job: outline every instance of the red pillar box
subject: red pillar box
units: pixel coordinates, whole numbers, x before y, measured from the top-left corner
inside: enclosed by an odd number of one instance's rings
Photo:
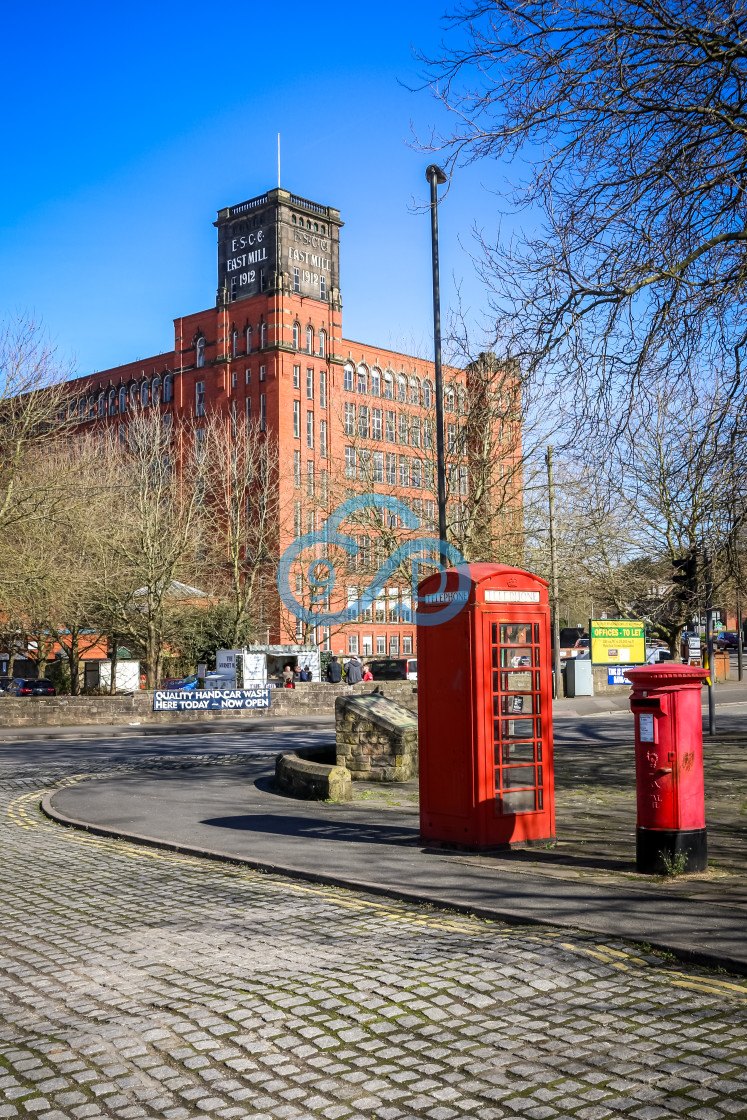
[[[707,844],[704,805],[702,742],[701,685],[708,674],[701,668],[672,663],[629,669],[625,674],[632,683],[631,708],[635,717],[635,734],[637,809],[636,856],[637,870],[646,873],[660,873],[666,870],[665,859],[673,863],[679,855],[685,857],[684,871],[701,871],[707,869]]]
[[[524,844],[554,839],[554,781],[553,777],[550,630],[547,582],[525,571],[497,564],[475,563],[428,577],[419,584],[417,610],[420,815],[422,837],[476,849]]]

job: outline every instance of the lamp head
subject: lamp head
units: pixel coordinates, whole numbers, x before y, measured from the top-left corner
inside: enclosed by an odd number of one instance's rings
[[[447,176],[441,168],[434,164],[432,164],[427,167],[425,174],[426,179],[430,184],[434,179],[437,185],[442,185],[447,182]]]

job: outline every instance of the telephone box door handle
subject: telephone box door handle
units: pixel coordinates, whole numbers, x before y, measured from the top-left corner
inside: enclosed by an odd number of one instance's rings
[[[658,778],[663,776],[667,774],[672,774],[672,767],[667,768],[661,767],[655,771],[655,777]]]

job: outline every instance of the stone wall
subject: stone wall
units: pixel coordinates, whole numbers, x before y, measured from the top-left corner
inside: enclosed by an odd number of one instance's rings
[[[373,696],[338,696],[335,703],[336,738],[337,742],[337,766],[348,768],[354,781],[407,781],[418,773],[418,746],[417,713],[381,694]]]
[[[409,710],[417,711],[417,686],[414,682],[397,681],[393,682],[370,682],[353,686],[318,683],[298,684],[295,689],[272,689],[270,709],[248,710],[173,712],[153,712],[153,692],[144,690],[128,695],[106,696],[12,697],[0,696],[0,728],[87,726],[92,725],[144,725],[236,722],[271,717],[334,716],[336,697],[369,694],[375,689]]]
[[[305,800],[319,800],[346,801],[352,799],[351,772],[344,767],[335,765],[333,759],[327,756],[334,756],[334,747],[323,747],[279,754],[276,759],[275,782],[277,788],[292,797]]]

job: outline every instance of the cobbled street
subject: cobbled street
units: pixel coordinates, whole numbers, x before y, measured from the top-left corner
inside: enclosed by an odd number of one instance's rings
[[[0,767],[2,859],[0,1038],[0,1118],[30,1115],[45,1120],[103,1117],[230,1118],[401,1118],[505,1117],[657,1120],[672,1115],[704,1120],[747,1117],[747,985],[742,979],[663,959],[640,947],[565,930],[505,926],[105,840],[54,825],[38,811],[41,792],[85,773],[225,761],[236,757],[238,744],[227,734],[211,755],[209,735],[188,745],[194,755],[176,757],[176,741],[136,745],[129,762],[61,752],[22,766],[14,747],[14,762]],[[256,752],[280,749],[269,731],[252,742]]]

